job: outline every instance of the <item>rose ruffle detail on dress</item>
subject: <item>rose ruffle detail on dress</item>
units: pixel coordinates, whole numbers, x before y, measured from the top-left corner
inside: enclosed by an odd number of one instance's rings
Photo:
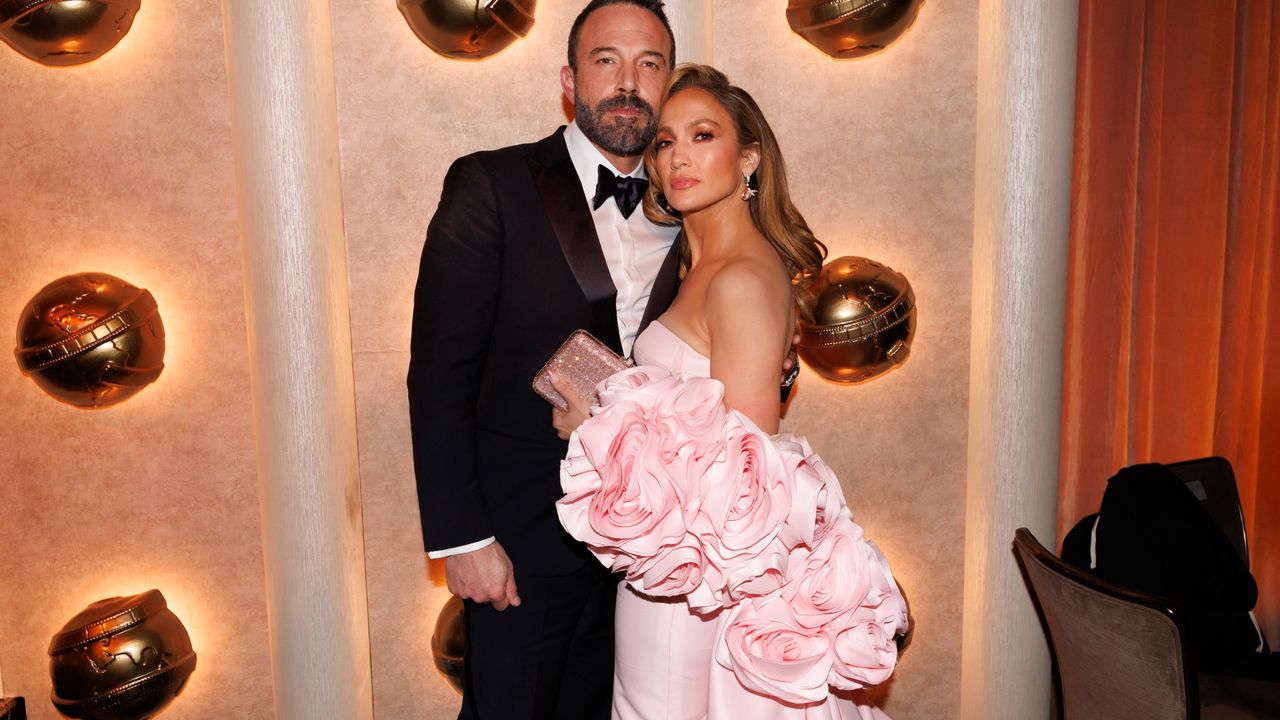
[[[803,438],[786,434],[771,439],[742,414],[724,409],[722,383],[709,378],[676,376],[661,368],[642,366],[615,375],[599,385],[600,404],[572,437],[560,471],[564,496],[556,505],[562,525],[607,567],[622,574],[635,590],[654,597],[683,597],[694,613],[725,612],[714,658],[749,690],[790,703],[823,702],[832,687],[849,691],[881,683],[893,672],[898,654],[894,635],[907,629],[907,608],[884,557],[853,520],[837,478]]]

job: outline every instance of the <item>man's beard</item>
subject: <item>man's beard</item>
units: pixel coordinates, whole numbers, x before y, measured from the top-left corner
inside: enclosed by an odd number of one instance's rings
[[[635,156],[640,154],[656,133],[657,119],[651,105],[636,95],[616,95],[601,101],[593,109],[580,97],[575,98],[574,107],[576,122],[586,137],[605,151],[618,156]],[[644,114],[638,118],[617,117],[611,123],[603,118],[607,111],[622,108],[635,109]]]

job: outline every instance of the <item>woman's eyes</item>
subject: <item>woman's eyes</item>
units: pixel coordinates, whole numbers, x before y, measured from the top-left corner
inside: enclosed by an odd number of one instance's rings
[[[693,134],[693,141],[700,142],[714,139],[714,134],[709,131],[700,131]],[[662,150],[668,148],[673,144],[673,140],[664,138],[656,141],[654,146],[658,150]]]

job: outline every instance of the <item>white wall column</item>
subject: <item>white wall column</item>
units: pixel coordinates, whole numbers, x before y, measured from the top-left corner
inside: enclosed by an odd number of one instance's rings
[[[692,62],[706,64],[712,64],[712,0],[668,0],[665,6],[676,42],[676,54],[678,63]]]
[[[370,719],[373,715],[355,407],[329,0],[223,0],[249,344],[275,706],[277,720]]]
[[[1052,697],[1047,646],[1011,549],[1014,529],[1026,525],[1048,546],[1054,545],[1057,503],[1076,48],[1077,3],[1036,0],[980,0],[972,320],[962,668],[962,719],[1047,718]]]

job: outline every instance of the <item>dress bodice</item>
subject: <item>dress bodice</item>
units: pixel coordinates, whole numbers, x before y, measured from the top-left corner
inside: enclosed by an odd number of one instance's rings
[[[696,351],[688,344],[659,321],[654,321],[641,333],[635,342],[633,352],[636,364],[642,366],[655,366],[686,377],[710,377],[710,360]]]

